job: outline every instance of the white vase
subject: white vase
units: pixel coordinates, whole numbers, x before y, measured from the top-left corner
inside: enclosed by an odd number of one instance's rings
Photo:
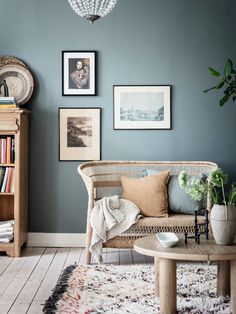
[[[210,217],[210,221],[213,233],[214,238],[217,244],[222,245],[229,245],[233,244],[236,233],[235,228],[236,230],[236,206],[228,206],[215,204],[211,210]]]

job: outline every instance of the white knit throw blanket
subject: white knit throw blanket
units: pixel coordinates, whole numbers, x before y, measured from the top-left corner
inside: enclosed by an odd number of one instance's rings
[[[119,235],[127,230],[141,218],[140,210],[135,204],[128,200],[121,199],[116,195],[111,197],[105,197],[95,203],[95,205],[91,213],[90,222],[93,229],[92,239],[90,249],[90,251],[98,263],[102,260],[102,243],[114,237]]]

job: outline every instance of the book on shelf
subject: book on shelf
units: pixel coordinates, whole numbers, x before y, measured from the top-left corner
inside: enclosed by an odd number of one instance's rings
[[[0,190],[2,185],[2,184],[4,177],[5,171],[5,167],[0,167]]]
[[[16,169],[12,168],[12,173],[11,177],[10,190],[9,192],[12,193],[16,192],[15,191],[15,176],[14,172],[15,174],[15,170]]]
[[[11,163],[11,137],[9,136],[7,136],[6,141],[6,161],[7,163]]]
[[[15,159],[15,140],[13,136],[11,139],[10,157],[11,163],[14,163]]]
[[[15,155],[15,149],[14,136],[0,136],[0,164],[6,163],[9,164],[14,163]]]
[[[0,109],[15,108],[19,108],[19,106],[18,106],[15,98],[13,97],[0,97]]]
[[[19,106],[16,104],[4,104],[0,103],[0,109],[19,109]]]
[[[10,193],[10,190],[12,178],[12,172],[13,168],[11,167],[9,167],[8,175],[7,178],[5,191],[6,193]]]
[[[6,137],[5,139],[4,137],[0,139],[1,141],[1,163],[6,163]]]
[[[5,170],[4,175],[2,180],[1,189],[1,193],[14,193],[14,168],[12,167],[5,167]]]
[[[1,193],[4,193],[6,188],[7,179],[9,170],[9,166],[8,168],[7,166],[5,172],[4,177],[1,188]]]
[[[15,97],[10,96],[8,97],[0,97],[0,102],[16,102],[16,101]]]

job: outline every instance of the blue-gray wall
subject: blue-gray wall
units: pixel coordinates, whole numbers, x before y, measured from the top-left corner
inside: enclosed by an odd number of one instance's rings
[[[218,162],[235,180],[236,176],[236,147],[235,143],[236,125],[236,103],[229,102],[224,108],[218,107],[219,94],[202,94],[204,89],[215,83],[214,79],[208,75],[207,66],[212,66],[222,70],[225,59],[230,57],[236,62],[236,17],[236,0],[119,0],[117,6],[108,16],[92,25],[74,13],[66,0],[0,0],[0,55],[12,55],[24,60],[34,73],[36,89],[35,94],[28,107],[32,110],[30,125],[30,171],[29,230],[33,232],[85,232],[87,194],[85,188],[76,170],[78,162],[58,162],[58,107],[90,107],[97,106],[102,107],[102,158],[122,160],[209,160]],[[113,111],[112,88],[113,84],[169,84],[173,85],[172,110],[173,130],[133,131],[113,131]],[[98,97],[62,97],[61,84],[61,50],[98,50]]]

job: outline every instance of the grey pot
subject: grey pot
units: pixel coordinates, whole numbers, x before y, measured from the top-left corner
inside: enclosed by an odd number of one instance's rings
[[[233,244],[236,233],[235,228],[236,230],[236,206],[228,206],[215,204],[211,210],[210,217],[210,221],[213,233],[214,238],[217,244],[222,245],[229,245]]]

